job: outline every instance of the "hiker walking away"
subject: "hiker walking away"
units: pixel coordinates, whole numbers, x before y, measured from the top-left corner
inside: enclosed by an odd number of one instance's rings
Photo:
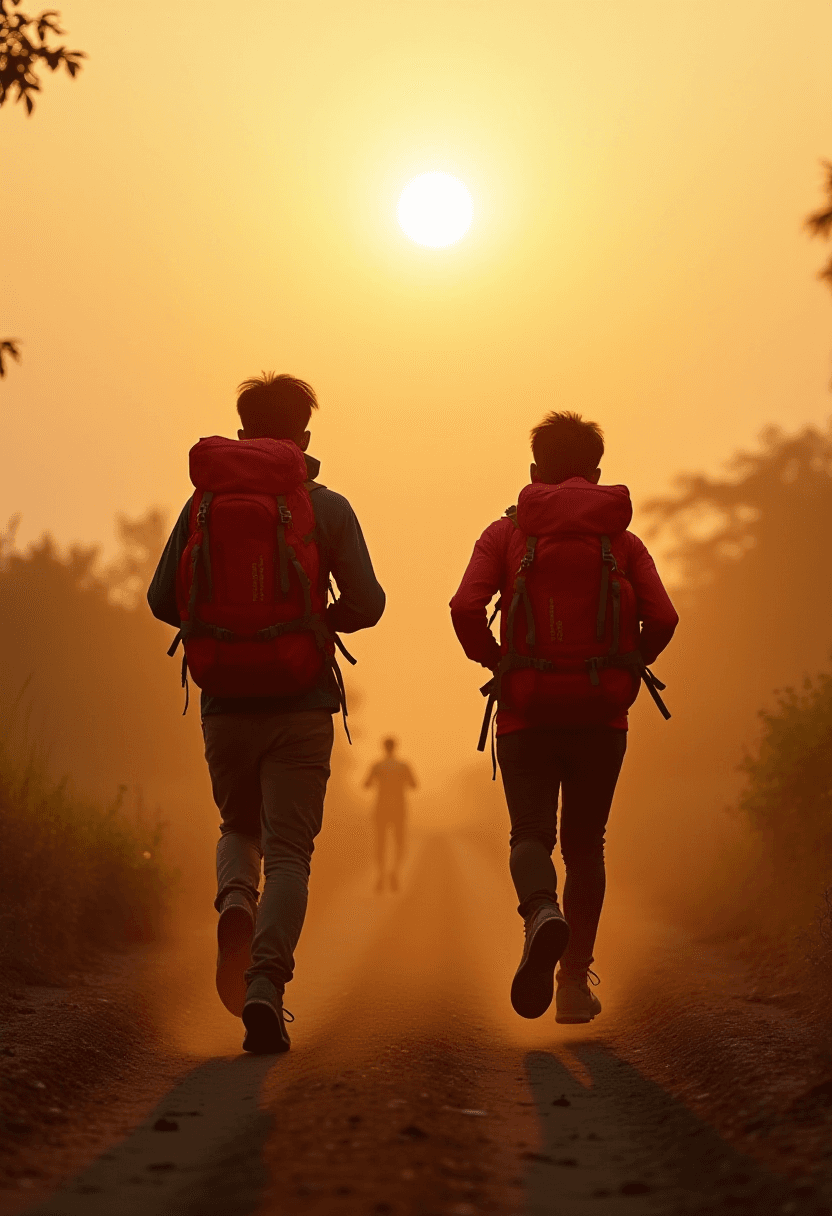
[[[241,423],[237,441],[218,437],[200,440],[189,454],[194,493],[174,526],[147,596],[154,616],[178,628],[184,647],[183,684],[189,673],[202,690],[201,709],[206,758],[221,822],[217,854],[218,960],[216,982],[221,1000],[245,1024],[244,1050],[259,1053],[289,1050],[290,1042],[284,1023],[283,992],[293,974],[295,949],[305,917],[311,854],[321,825],[333,737],[333,714],[346,707],[334,652],[338,635],[376,625],[386,605],[357,519],[347,500],[318,482],[319,462],[307,454],[311,412],[319,407],[312,387],[291,376],[268,373],[239,385],[237,407]],[[325,606],[331,574],[338,586],[339,597]],[[265,879],[258,901],[262,861]]]
[[[378,876],[376,890],[383,892],[386,878],[390,891],[396,892],[399,888],[399,872],[404,859],[406,839],[406,790],[417,788],[417,783],[409,765],[396,757],[397,739],[388,736],[382,743],[385,755],[371,767],[364,782],[365,790],[375,786],[377,790],[374,818],[374,822]],[[388,834],[392,839],[393,857],[391,871],[386,875],[385,866]]]
[[[453,626],[467,656],[495,673],[483,690],[497,706],[496,748],[511,824],[509,865],[525,927],[525,944],[511,990],[512,1007],[524,1018],[540,1017],[551,1005],[557,963],[556,1021],[563,1023],[587,1023],[602,1010],[588,983],[598,981],[590,966],[605,891],[604,834],[627,743],[627,713],[643,681],[667,717],[656,688],[663,688],[647,667],[669,643],[679,620],[644,544],[627,529],[633,514],[627,487],[599,485],[604,444],[600,427],[571,412],[552,412],[532,431],[531,480],[512,509],[482,533],[451,607]],[[556,842],[559,793],[561,850],[566,874],[561,914],[552,855]],[[500,643],[491,634],[486,609],[495,593],[500,595]],[[479,745],[487,738],[488,714]]]

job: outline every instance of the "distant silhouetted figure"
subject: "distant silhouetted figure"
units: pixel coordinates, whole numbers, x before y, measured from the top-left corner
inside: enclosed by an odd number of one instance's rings
[[[147,595],[155,616],[179,628],[189,672],[200,687],[205,752],[221,824],[217,850],[218,992],[227,1009],[244,1020],[244,1050],[265,1053],[289,1050],[283,1007],[284,988],[293,976],[294,954],[306,913],[311,854],[321,827],[333,739],[333,716],[343,705],[343,688],[334,658],[336,635],[373,626],[386,605],[357,518],[346,499],[317,482],[319,462],[305,453],[310,437],[307,427],[318,400],[310,386],[292,376],[268,374],[240,384],[237,408],[242,425],[236,441],[217,437],[201,440],[190,452],[191,477],[196,489],[173,530]],[[338,584],[339,598],[325,606],[330,573]],[[262,864],[266,880],[258,900]]]
[[[453,624],[467,656],[494,672],[480,747],[484,747],[492,705],[497,703],[496,750],[511,822],[510,867],[525,927],[525,945],[511,991],[512,1006],[522,1017],[540,1017],[551,1004],[558,961],[556,1019],[560,1023],[589,1023],[602,1009],[588,982],[597,980],[590,967],[605,890],[604,833],[627,742],[628,711],[643,681],[666,714],[656,691],[658,683],[646,667],[671,641],[678,619],[644,544],[627,529],[633,514],[626,486],[599,486],[604,445],[601,430],[574,413],[551,413],[532,432],[531,482],[502,519],[490,525],[479,539],[461,585],[451,603]],[[566,874],[563,915],[559,908],[552,854],[557,838],[558,794],[561,798],[560,839]],[[494,594],[500,595],[501,642],[491,634],[486,609]]]
[[[384,757],[371,767],[364,782],[364,788],[376,787],[377,792],[374,816],[374,822],[378,876],[376,890],[380,892],[384,890],[386,876],[390,891],[398,891],[400,869],[404,859],[406,844],[406,823],[407,817],[406,790],[417,788],[417,783],[409,765],[396,758],[397,739],[389,737],[383,740]],[[385,867],[388,837],[392,840],[392,865],[388,873]]]

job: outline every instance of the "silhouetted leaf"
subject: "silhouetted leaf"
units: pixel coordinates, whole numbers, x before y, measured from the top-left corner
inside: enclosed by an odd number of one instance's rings
[[[807,217],[806,225],[814,235],[819,235],[826,238],[832,228],[832,162],[824,161],[823,163],[826,173],[825,187],[828,198],[827,205]]]
[[[7,373],[3,357],[7,356],[20,363],[21,356],[19,347],[16,341],[7,339],[8,340],[0,340],[0,379]]]
[[[0,108],[11,96],[12,87],[17,88],[16,100],[23,100],[28,116],[32,113],[34,106],[33,94],[40,90],[36,69],[42,65],[54,72],[64,63],[71,78],[75,77],[81,66],[80,60],[85,57],[84,52],[68,50],[65,46],[48,46],[48,38],[63,34],[57,11],[48,9],[34,18],[20,12],[11,12],[7,6],[7,0],[0,0]],[[20,0],[10,0],[15,8]]]

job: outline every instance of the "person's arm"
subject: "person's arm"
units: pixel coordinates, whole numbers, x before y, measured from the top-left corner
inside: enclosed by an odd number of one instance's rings
[[[655,563],[641,540],[631,533],[632,550],[627,572],[627,576],[636,594],[638,613],[641,624],[639,649],[647,665],[651,664],[666,647],[674,634],[679,618],[656,569]]]
[[[418,784],[410,766],[406,764],[405,766],[406,776],[406,783],[409,788],[414,789],[418,789]]]
[[[190,498],[183,508],[168,540],[148,589],[147,598],[151,611],[155,617],[177,628],[181,625],[176,596],[176,581],[178,565],[187,543],[189,534],[189,516],[191,504]]]
[[[363,784],[363,789],[370,789],[377,779],[377,765],[372,765],[368,773]]]
[[[326,610],[326,621],[332,632],[349,633],[374,626],[383,614],[386,601],[385,594],[376,577],[366,543],[357,517],[347,500],[331,491],[319,491],[328,496],[321,515],[321,524],[326,523],[326,547],[330,570],[338,587],[339,597]]]
[[[501,520],[490,525],[478,540],[459,588],[450,603],[453,627],[466,655],[483,666],[493,670],[501,660],[500,646],[488,626],[487,607],[495,594],[502,589],[507,532],[514,529],[510,520]]]

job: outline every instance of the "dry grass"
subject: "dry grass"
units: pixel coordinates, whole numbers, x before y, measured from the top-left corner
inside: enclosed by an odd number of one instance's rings
[[[48,776],[46,764],[30,751],[22,761],[14,758],[9,741],[0,741],[0,888],[4,894],[0,908],[0,966],[3,972],[29,979],[51,980],[90,961],[98,951],[158,938],[173,877],[161,858],[162,827],[157,816],[147,815],[139,795],[131,797],[123,786],[109,805],[96,804],[75,794],[66,780],[57,783]]]

